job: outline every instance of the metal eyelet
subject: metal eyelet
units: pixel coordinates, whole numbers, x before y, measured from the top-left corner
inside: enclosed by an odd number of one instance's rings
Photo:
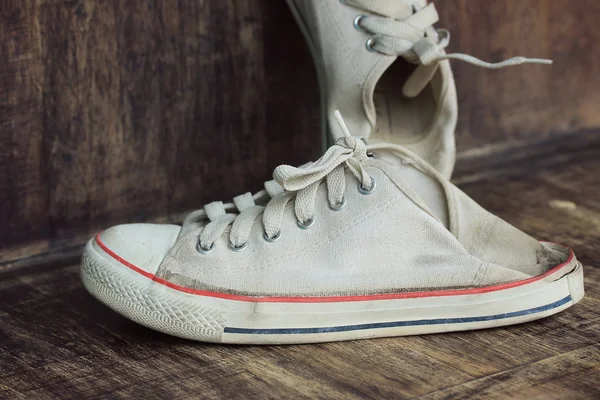
[[[230,250],[238,252],[243,250],[246,249],[247,245],[247,243],[242,244],[241,246],[235,246],[230,242],[229,241],[228,246]]]
[[[297,225],[302,229],[307,229],[313,225],[314,223],[314,218],[312,218],[304,222],[297,220]]]
[[[363,183],[359,183],[358,188],[359,192],[364,195],[368,195],[372,193],[375,189],[376,185],[376,181],[374,177],[371,177],[371,187],[369,188],[364,188],[362,184]]]
[[[208,254],[212,252],[215,248],[215,243],[213,242],[211,246],[207,249],[203,248],[200,242],[201,241],[198,241],[196,247],[197,252],[201,254]]]
[[[355,28],[356,29],[362,32],[367,32],[365,29],[360,26],[360,22],[364,17],[365,19],[366,15],[360,14],[356,16],[353,21],[353,25]]]
[[[274,242],[278,240],[281,236],[281,231],[278,231],[276,235],[273,237],[268,236],[266,232],[263,233],[263,237],[265,241],[270,242]]]
[[[378,51],[374,49],[374,46],[376,42],[376,38],[375,37],[371,37],[368,39],[367,40],[365,45],[367,50],[371,52],[376,52]]]
[[[345,207],[346,203],[346,199],[342,197],[342,201],[340,203],[334,204],[329,203],[329,208],[334,211],[339,211]]]

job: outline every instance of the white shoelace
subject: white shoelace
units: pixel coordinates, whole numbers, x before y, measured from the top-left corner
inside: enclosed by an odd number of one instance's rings
[[[344,195],[346,188],[345,168],[347,169],[358,179],[361,192],[368,194],[374,189],[375,181],[363,168],[361,163],[368,158],[366,145],[361,138],[352,137],[339,112],[335,111],[335,116],[344,136],[337,141],[317,162],[300,167],[281,165],[274,170],[274,179],[281,188],[280,193],[274,193],[270,201],[264,206],[256,205],[254,201],[257,195],[253,196],[248,193],[234,198],[234,204],[240,213],[232,213],[231,207],[227,207],[221,202],[214,202],[206,205],[204,209],[191,214],[192,218],[207,218],[210,222],[205,226],[200,234],[197,248],[200,253],[207,253],[213,250],[216,242],[229,228],[229,248],[238,251],[245,248],[253,226],[261,215],[265,240],[274,241],[281,235],[281,226],[287,203],[294,199],[294,210],[298,225],[302,228],[309,227],[314,221],[314,211],[317,192],[321,181],[326,180],[329,204],[333,210],[340,209],[345,203]]]
[[[406,82],[403,88],[403,94],[408,97],[416,97],[432,79],[440,60],[453,59],[464,61],[483,68],[496,69],[527,63],[552,64],[552,60],[520,57],[515,57],[496,63],[486,62],[469,55],[460,53],[445,54],[444,49],[448,46],[450,39],[450,33],[445,29],[436,29],[432,26],[440,19],[433,3],[427,4],[425,0],[343,0],[343,4],[377,14],[378,15],[359,15],[354,21],[355,27],[373,36],[367,41],[367,49],[389,55],[402,56],[406,61],[419,65]]]

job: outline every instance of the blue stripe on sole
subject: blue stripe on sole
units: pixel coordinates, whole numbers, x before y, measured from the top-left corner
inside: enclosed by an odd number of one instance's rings
[[[504,319],[543,312],[559,307],[571,301],[572,297],[569,295],[564,298],[555,302],[542,306],[514,312],[485,316],[476,317],[454,318],[430,319],[376,323],[353,325],[326,327],[304,328],[279,328],[259,329],[245,328],[225,327],[224,332],[238,334],[309,334],[322,333],[343,332],[359,330],[400,327],[448,324],[478,322]]]

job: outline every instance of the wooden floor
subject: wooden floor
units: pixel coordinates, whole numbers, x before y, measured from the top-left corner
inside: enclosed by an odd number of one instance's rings
[[[600,399],[600,262],[600,148],[597,144],[548,158],[541,143],[537,154],[519,162],[517,153],[509,150],[499,158],[497,169],[510,171],[512,176],[494,176],[483,173],[466,157],[458,169],[460,186],[485,207],[538,238],[571,245],[585,266],[586,297],[577,305],[556,316],[524,325],[483,331],[314,345],[270,347],[207,345],[170,337],[139,326],[106,308],[86,293],[79,280],[78,265],[32,268],[21,274],[0,275],[0,397],[9,399],[76,398],[372,398],[467,399],[489,398],[556,399]]]

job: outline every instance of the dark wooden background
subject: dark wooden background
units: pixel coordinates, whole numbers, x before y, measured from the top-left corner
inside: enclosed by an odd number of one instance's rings
[[[131,221],[166,221],[208,202],[258,188],[278,163],[298,164],[319,156],[318,83],[308,49],[283,0],[0,0],[0,271],[78,254],[81,244],[93,232],[115,223]],[[525,66],[493,72],[454,62],[460,103],[458,142],[461,158],[488,158],[489,154],[506,154],[529,145],[533,149],[555,139],[568,145],[571,137],[596,137],[600,123],[600,48],[597,44],[597,22],[600,18],[600,3],[593,0],[493,0],[437,1],[443,25],[453,33],[450,51],[469,53],[489,61],[517,55],[555,59],[553,67]]]

